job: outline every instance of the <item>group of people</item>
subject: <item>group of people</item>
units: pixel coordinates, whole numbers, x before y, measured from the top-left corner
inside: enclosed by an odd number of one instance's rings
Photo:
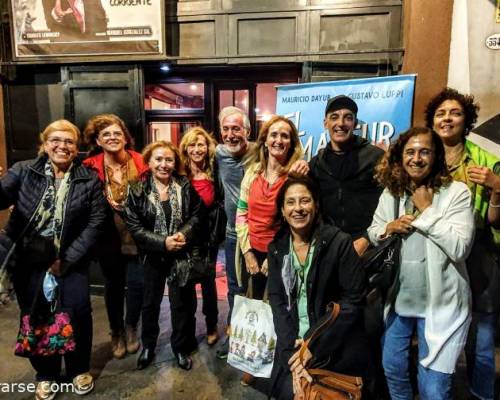
[[[136,366],[142,370],[153,362],[159,331],[160,306],[167,283],[172,323],[171,347],[181,369],[192,369],[191,355],[198,347],[195,334],[196,284],[201,284],[208,345],[214,345],[219,340],[215,266],[219,245],[224,241],[229,308],[227,333],[216,350],[217,358],[227,358],[234,296],[246,294],[251,283],[253,298],[262,299],[267,286],[277,339],[270,395],[280,399],[301,398],[304,381],[311,381],[308,368],[320,368],[364,378],[364,398],[413,399],[411,346],[414,335],[418,343],[418,389],[421,399],[452,399],[452,377],[459,354],[465,347],[471,394],[481,399],[493,399],[495,375],[494,342],[500,304],[496,246],[500,239],[495,229],[500,227],[500,160],[466,139],[477,118],[478,107],[473,98],[446,87],[430,102],[426,111],[427,127],[414,127],[401,134],[386,152],[356,135],[358,105],[343,94],[327,101],[324,123],[331,142],[307,164],[295,124],[279,115],[264,123],[254,143],[249,141],[251,129],[247,114],[235,107],[225,107],[219,115],[221,145],[201,127],[192,128],[183,137],[179,147],[161,140],[147,145],[141,155],[133,150],[133,140],[122,120],[111,113],[90,118],[81,136],[77,127],[64,119],[51,123],[42,133],[39,157],[13,165],[0,181],[0,207],[14,207],[8,224],[0,236],[0,257],[8,263],[21,311],[32,308],[33,302],[48,301],[37,294],[47,271],[56,278],[62,307],[73,309],[76,349],[64,355],[67,376],[72,379],[77,393],[86,394],[95,387],[89,368],[92,343],[92,322],[87,269],[90,259],[98,259],[105,278],[105,299],[110,326],[113,357],[121,358],[142,348]],[[400,268],[393,284],[379,309],[366,307],[367,279],[361,256],[393,235],[401,235]],[[52,399],[51,386],[42,383],[60,380],[61,356],[29,357],[38,377],[37,399]],[[300,346],[324,320],[332,302],[341,304],[339,318],[299,356]],[[91,152],[82,164],[77,157],[78,146],[83,139]],[[241,384],[252,384],[254,377],[244,373]],[[136,327],[142,318],[140,336]]]

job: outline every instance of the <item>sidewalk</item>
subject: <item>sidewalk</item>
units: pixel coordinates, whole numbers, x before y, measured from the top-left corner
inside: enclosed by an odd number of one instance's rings
[[[160,336],[155,360],[149,368],[138,372],[135,368],[137,355],[129,355],[123,360],[112,359],[109,342],[108,325],[103,297],[92,296],[94,327],[94,335],[91,372],[96,379],[96,388],[85,399],[114,400],[122,399],[153,400],[210,400],[227,399],[264,400],[267,396],[251,388],[239,384],[241,373],[229,366],[225,360],[220,360],[215,357],[216,345],[210,349],[206,343],[204,319],[199,303],[197,315],[197,336],[200,350],[193,356],[194,365],[192,371],[184,371],[177,366],[169,344],[171,330],[168,297],[162,302]],[[16,302],[0,307],[0,317],[2,328],[0,339],[0,383],[15,382],[34,383],[34,372],[28,360],[14,356],[13,347],[18,328],[18,311]],[[17,400],[34,399],[34,393],[23,393],[9,394],[0,392],[0,399],[10,399]],[[220,321],[224,321],[227,314],[227,305],[225,301],[219,301]],[[81,399],[81,396],[70,394],[59,394],[55,399]],[[222,336],[222,324],[219,329]]]

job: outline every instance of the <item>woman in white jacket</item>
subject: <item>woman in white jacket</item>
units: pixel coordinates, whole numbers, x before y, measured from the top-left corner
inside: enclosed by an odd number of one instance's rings
[[[383,365],[392,399],[414,399],[408,373],[410,343],[415,329],[418,337],[418,383],[420,399],[451,399],[452,376],[454,372],[457,359],[465,344],[471,313],[471,298],[467,274],[464,262],[470,250],[474,234],[474,224],[470,192],[465,184],[453,181],[447,171],[443,146],[438,135],[428,128],[411,128],[399,137],[377,167],[376,178],[386,188],[381,196],[371,225],[368,231],[371,242],[376,245],[393,234],[400,234],[403,238],[400,259],[400,275],[388,296],[385,309],[385,331],[382,342],[383,348]],[[395,202],[397,202],[400,217],[395,216]]]

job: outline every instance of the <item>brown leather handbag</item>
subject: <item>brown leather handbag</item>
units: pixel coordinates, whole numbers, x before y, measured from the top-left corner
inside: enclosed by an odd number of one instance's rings
[[[309,382],[305,379],[301,379],[301,385],[304,395],[300,400],[343,400],[346,399],[357,400],[361,399],[363,382],[361,377],[350,376],[322,369],[307,368],[307,371],[312,378],[312,382]],[[337,319],[340,309],[339,303],[330,303],[331,314],[312,334],[301,346],[299,356],[303,364],[303,356],[311,340],[318,336]],[[296,394],[295,400],[299,400],[299,398]]]

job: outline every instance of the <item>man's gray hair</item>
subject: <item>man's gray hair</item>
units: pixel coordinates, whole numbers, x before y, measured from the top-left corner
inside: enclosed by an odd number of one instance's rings
[[[241,115],[243,123],[243,128],[249,132],[250,132],[251,128],[250,121],[247,115],[244,111],[237,107],[231,106],[227,106],[229,107],[224,107],[220,112],[218,117],[220,126],[222,130],[222,128],[223,120],[228,117],[235,114]]]

